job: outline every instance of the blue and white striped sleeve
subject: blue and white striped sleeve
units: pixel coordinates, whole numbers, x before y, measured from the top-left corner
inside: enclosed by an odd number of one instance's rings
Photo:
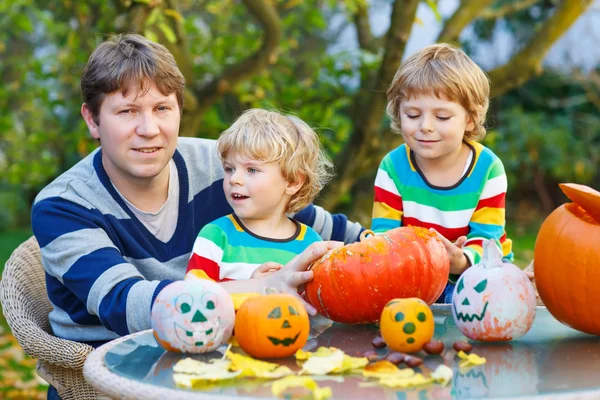
[[[349,221],[344,214],[331,214],[320,206],[316,206],[311,204],[293,216],[293,218],[313,228],[320,235],[323,240],[331,240],[342,241],[347,244],[358,241],[361,233],[366,229],[356,222]]]
[[[96,315],[103,326],[117,334],[122,335],[150,328],[150,315],[151,305],[158,292],[171,281],[147,281],[135,266],[125,260],[115,243],[114,233],[103,215],[98,211],[58,197],[50,197],[35,203],[32,212],[32,227],[41,249],[43,264],[48,277],[48,291],[51,302],[67,312],[73,321],[80,324],[93,324]]]

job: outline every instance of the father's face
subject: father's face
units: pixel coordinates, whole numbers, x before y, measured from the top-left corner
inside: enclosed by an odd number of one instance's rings
[[[145,186],[158,179],[167,177],[169,172],[167,166],[176,148],[180,121],[180,112],[175,93],[164,96],[153,83],[148,92],[141,96],[134,90],[129,90],[125,98],[120,91],[106,95],[100,109],[99,124],[95,124],[85,103],[82,108],[82,113],[92,136],[101,141],[104,168],[116,187],[123,185],[140,185]]]

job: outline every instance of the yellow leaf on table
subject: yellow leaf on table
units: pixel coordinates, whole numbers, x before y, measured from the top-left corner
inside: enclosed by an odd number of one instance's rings
[[[456,355],[463,360],[461,360],[458,365],[460,369],[467,369],[473,366],[481,365],[486,363],[486,358],[479,356],[474,353],[467,354],[461,351]]]
[[[452,379],[453,375],[453,370],[449,367],[441,363],[436,369],[430,376],[435,380],[435,382],[440,384],[445,387]]]
[[[289,376],[273,382],[272,387],[272,391],[273,395],[279,397],[287,390],[294,388],[304,388],[309,390],[314,400],[323,400],[333,396],[330,387],[319,387],[317,383],[312,379],[308,377]]]
[[[226,356],[231,362],[230,370],[242,372],[241,373],[240,377],[248,377],[267,378],[271,379],[276,378],[280,378],[288,375],[292,375],[294,373],[288,367],[273,363],[257,360],[253,358],[229,351],[227,351]]]
[[[362,375],[367,378],[381,378],[390,377],[407,378],[412,377],[415,373],[414,369],[408,368],[400,369],[394,364],[386,360],[382,360],[368,365],[362,370]]]
[[[358,370],[360,372],[362,368],[368,364],[368,359],[364,357],[352,357],[345,354],[342,350],[332,347],[320,347],[313,353],[300,350],[296,351],[296,359],[299,361],[307,360],[302,363],[302,369],[299,374],[316,375],[323,375],[331,373],[352,373]]]
[[[240,375],[241,371],[229,371],[231,362],[227,360],[215,359],[210,362],[201,362],[188,357],[177,362],[173,368],[174,373],[173,378],[176,384],[187,387],[193,387],[202,382],[209,382],[229,380]]]

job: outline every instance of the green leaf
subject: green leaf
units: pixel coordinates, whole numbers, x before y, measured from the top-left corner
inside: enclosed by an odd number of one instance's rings
[[[169,43],[175,43],[177,42],[177,38],[175,34],[171,28],[165,23],[163,22],[158,24],[158,27],[162,32],[165,36]]]
[[[440,13],[439,12],[437,5],[437,2],[432,0],[426,0],[426,2],[429,8],[431,9],[435,16],[437,21],[440,22],[442,21],[442,17]]]
[[[154,42],[158,42],[158,38],[156,34],[151,30],[150,29],[146,29],[145,31],[144,29],[144,36],[150,40]]]

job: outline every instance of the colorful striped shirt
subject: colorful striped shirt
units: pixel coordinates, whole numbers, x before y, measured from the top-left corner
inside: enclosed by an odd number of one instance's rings
[[[188,263],[187,272],[194,270],[203,270],[212,279],[217,281],[249,279],[254,271],[262,264],[268,262],[274,262],[284,265],[307,248],[312,243],[323,240],[314,230],[304,224],[296,222],[297,229],[294,235],[288,239],[272,239],[259,236],[247,230],[234,214],[231,214],[216,220],[202,228],[195,242],[191,257]]]
[[[183,279],[197,233],[207,224],[232,212],[223,192],[223,169],[213,140],[180,137],[173,160],[178,173],[179,186],[176,228],[171,238],[164,242],[157,238],[136,216],[115,189],[102,165],[102,148],[98,149],[64,173],[40,192],[32,207],[32,227],[41,249],[42,260],[46,273],[46,284],[49,298],[54,307],[49,316],[51,326],[56,336],[97,345],[120,336],[150,328],[150,310],[154,299],[161,289],[174,280]],[[333,239],[349,243],[357,240],[362,229],[359,224],[348,221],[343,214],[331,215],[320,207],[311,205],[295,215],[294,219],[311,226],[326,240]]]
[[[375,198],[373,212],[372,228],[376,233],[402,226],[418,226],[435,229],[450,241],[454,241],[460,236],[465,235],[468,239],[464,247],[464,251],[472,266],[480,261],[482,253],[482,243],[484,239],[496,239],[500,243],[504,258],[512,259],[512,241],[506,237],[505,226],[505,199],[507,188],[507,181],[504,167],[501,161],[491,150],[476,142],[468,142],[473,156],[470,165],[459,182],[450,187],[437,187],[430,184],[419,169],[408,146],[404,144],[386,155],[380,165],[375,182]]]

